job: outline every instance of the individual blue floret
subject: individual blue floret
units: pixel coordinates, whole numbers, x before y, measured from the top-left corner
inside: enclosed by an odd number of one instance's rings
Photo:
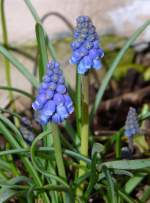
[[[95,27],[92,23],[91,19],[87,16],[80,16],[76,19],[77,25],[73,34],[74,40],[71,44],[72,51],[72,55],[70,59],[70,63],[73,64],[77,64],[79,74],[85,74],[89,69],[93,68],[97,70],[101,68],[102,67],[101,60],[101,59],[104,55],[104,53],[102,49],[100,48],[98,36],[96,32],[96,28]]]
[[[43,76],[43,81],[40,86],[38,90],[38,94],[35,100],[32,104],[33,109],[36,111],[36,120],[42,125],[46,125],[50,120],[50,122],[59,123],[63,122],[74,110],[73,103],[69,95],[68,94],[67,89],[65,85],[65,82],[62,71],[60,70],[60,66],[57,62],[53,61],[52,61],[47,64],[47,71],[44,77]]]
[[[131,137],[138,133],[139,133],[139,127],[137,115],[136,110],[134,108],[130,107],[129,110],[125,124],[125,135],[129,137]]]

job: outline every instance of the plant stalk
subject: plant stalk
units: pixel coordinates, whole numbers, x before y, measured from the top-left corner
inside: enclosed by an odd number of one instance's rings
[[[60,138],[58,127],[56,126],[57,125],[52,123],[51,125],[53,137],[53,141],[55,156],[57,167],[58,173],[60,177],[67,181],[67,178],[64,165],[62,153],[62,150]],[[66,200],[65,193],[63,193],[63,199],[64,203],[66,203]]]
[[[6,21],[5,15],[4,2],[5,4],[4,0],[1,0],[1,15],[2,31],[2,37],[5,49],[6,48],[8,47],[8,35]],[[12,87],[11,76],[11,69],[9,61],[5,58],[4,57],[5,70],[6,80],[8,87],[12,88],[10,87]],[[9,91],[8,95],[10,100],[10,101],[14,101],[14,96],[12,91]],[[14,122],[17,124],[15,125],[19,125],[19,123],[18,119],[14,117]],[[12,103],[12,106],[14,111],[16,110],[15,103]]]
[[[5,13],[4,6],[4,0],[1,0],[1,14],[2,30],[2,35],[4,46],[5,47],[9,46],[8,45],[8,37],[6,23]],[[5,68],[6,72],[6,78],[7,84],[10,88],[11,86],[11,77],[10,68],[10,64],[7,59],[4,58],[4,61],[6,69]],[[9,92],[9,96],[11,100],[13,99],[13,95],[12,92]]]
[[[121,158],[121,134],[119,130],[116,134],[115,145],[115,157],[117,160]]]
[[[81,108],[81,139],[80,152],[82,156],[88,157],[88,149],[89,131],[89,108],[88,110],[89,102],[89,84],[88,75],[84,75],[86,76],[82,76],[81,81],[81,93],[82,97]],[[80,162],[80,167],[78,175],[79,177],[85,174],[86,164],[85,162],[81,161]],[[83,192],[84,185],[82,185],[80,189],[79,187],[77,191],[77,196],[80,197],[82,196]]]
[[[82,105],[81,113],[82,111],[81,124],[81,142],[80,153],[86,157],[88,156],[88,146],[89,130],[89,113],[88,109],[89,103],[89,86],[88,75],[84,75],[86,76],[82,76],[82,88],[81,86],[82,92],[82,100],[81,107]],[[80,175],[83,175],[82,171]]]
[[[78,136],[80,136],[81,128],[81,78],[80,73],[79,75],[76,68],[76,99],[77,97],[75,109],[76,109],[76,124],[77,128]]]
[[[75,108],[76,118],[76,122],[77,134],[80,139],[80,143],[81,141],[81,123],[82,125],[81,120],[81,76],[82,75],[78,74],[78,67],[76,67],[76,99]],[[76,198],[81,195],[82,195],[80,188],[77,188],[76,193]],[[79,176],[79,172],[77,169],[77,176]],[[77,145],[77,137],[75,141],[76,143]],[[77,200],[76,203],[78,202]],[[81,162],[80,163],[81,165]]]

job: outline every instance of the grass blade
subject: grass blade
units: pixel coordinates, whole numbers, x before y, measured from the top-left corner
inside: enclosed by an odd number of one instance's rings
[[[30,73],[26,67],[22,64],[13,56],[6,50],[8,49],[5,49],[1,44],[0,46],[0,54],[2,54],[9,62],[10,60],[10,63],[14,65],[23,76],[35,87],[38,87],[38,83],[34,76]]]
[[[21,148],[19,144],[18,143],[14,138],[9,132],[8,130],[2,122],[0,120],[0,129],[3,134],[5,138],[13,147],[13,148],[17,148],[17,149]]]
[[[57,176],[49,173],[43,169],[41,169],[38,165],[35,157],[36,145],[38,141],[42,139],[49,134],[50,134],[50,131],[48,130],[46,131],[45,131],[37,136],[34,140],[31,146],[31,159],[34,166],[39,172],[45,176],[53,179],[61,183],[65,186],[68,187],[68,184],[61,178],[60,178]]]
[[[0,190],[0,203],[6,203],[6,201],[7,201],[11,198],[15,196],[16,197],[24,194],[26,192],[24,191],[13,190],[5,187],[1,187],[3,188]]]
[[[27,92],[17,88],[5,86],[0,86],[0,88],[1,90],[12,91],[19,93],[32,99],[33,101],[34,98],[31,94]]]
[[[115,161],[105,162],[98,166],[98,170],[102,170],[101,169],[102,166],[106,166],[107,168],[118,169],[131,170],[135,170],[142,169],[150,167],[150,159],[139,159],[137,160],[127,160]]]
[[[0,191],[0,203],[6,202],[8,200],[14,196],[16,197],[21,195],[25,194],[26,191],[22,191],[14,190],[15,188],[13,190],[13,185],[17,184],[15,183],[25,182],[29,182],[30,180],[30,179],[24,176],[20,176],[13,178],[10,180],[4,182],[4,185],[6,185],[2,187]],[[12,189],[9,188],[12,186]]]
[[[18,177],[13,177],[13,178],[3,182],[4,183],[0,183],[0,185],[7,185],[11,186],[12,184],[12,186],[19,183],[23,182],[30,183],[31,181],[31,179],[26,177],[27,176],[16,176]]]
[[[9,119],[5,118],[6,117],[1,114],[0,115],[0,120],[4,122],[3,123],[15,133],[15,137],[16,137],[18,143],[19,143],[25,148],[28,146],[26,145],[20,132],[18,129]],[[14,139],[15,141],[15,138]]]
[[[5,4],[4,6],[5,1],[3,0],[1,0],[1,17],[2,29],[2,33],[3,41],[6,47],[7,45],[8,47],[8,35],[6,23],[5,10],[4,8]],[[6,79],[7,85],[11,87],[12,83],[11,85],[11,69],[9,61],[5,58],[4,61],[5,65],[5,69]],[[9,97],[11,102],[14,99],[13,94],[13,92],[9,92]]]
[[[141,182],[145,177],[147,174],[145,173],[139,173],[137,174],[133,177],[128,180],[124,187],[124,190],[126,194],[130,194],[137,186],[137,185],[141,183]]]
[[[26,168],[26,169],[30,175],[33,179],[36,185],[40,187],[42,187],[42,183],[38,175],[38,174],[35,170],[28,158],[21,157],[22,160],[24,165]],[[0,127],[1,131],[3,134],[6,140],[11,144],[13,148],[17,149],[21,149],[21,147],[18,143],[14,138],[10,131],[6,128],[4,124],[0,121]],[[41,194],[42,197],[44,202],[46,203],[50,203],[50,201],[46,193]]]
[[[69,156],[75,159],[79,162],[80,160],[84,161],[89,165],[91,164],[91,160],[84,156],[78,153],[74,152],[70,150],[64,150],[64,154]],[[29,148],[24,149],[22,148],[18,149],[13,149],[4,151],[0,151],[0,156],[13,154],[28,155],[30,150]],[[43,152],[45,152],[48,156],[53,153],[54,153],[54,148],[52,147],[41,147],[35,151],[38,153]]]
[[[105,166],[103,169],[108,185],[107,186],[107,187],[109,199],[110,203],[118,203],[118,198],[115,190],[115,186],[113,180],[109,171]]]
[[[91,171],[89,183],[87,189],[85,193],[85,197],[87,200],[89,196],[92,191],[97,180],[96,171],[96,166],[97,158],[97,154],[96,152],[93,156],[91,164]]]
[[[118,193],[120,197],[124,200],[125,200],[126,203],[137,203],[137,201],[135,201],[132,199],[130,198],[132,197],[130,197],[126,194],[120,190],[119,189]]]
[[[141,199],[141,202],[143,203],[147,201],[148,199],[149,201],[150,195],[150,186],[148,186],[146,190],[145,190]]]
[[[11,171],[11,165],[7,162],[3,160],[0,160],[0,170]]]
[[[39,70],[39,78],[41,82],[42,80],[42,78],[45,72],[45,70],[48,60],[46,45],[45,36],[43,28],[41,25],[42,24],[36,23],[35,30],[36,28],[36,36],[38,45],[39,53],[39,59],[40,63]]]
[[[30,150],[26,149],[12,149],[10,150],[0,151],[0,156],[8,155],[12,154],[10,155],[15,154],[23,154],[24,155]]]
[[[24,0],[25,3],[28,7],[34,18],[36,22],[40,22],[40,18],[37,13],[30,0]]]
[[[30,0],[24,0],[25,3],[29,9],[37,24],[38,23],[41,24],[42,27],[42,23],[40,17],[39,18],[38,14],[32,4]],[[44,30],[46,39],[48,46],[49,51],[51,55],[54,60],[57,60],[56,53],[54,48],[51,42],[48,37],[47,33],[45,32],[44,27],[43,30]]]

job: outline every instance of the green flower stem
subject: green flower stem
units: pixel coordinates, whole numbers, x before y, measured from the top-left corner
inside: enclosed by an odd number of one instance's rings
[[[116,136],[115,143],[115,155],[116,159],[120,159],[121,157],[121,136],[122,132],[118,131],[115,136]]]
[[[2,30],[2,34],[4,46],[7,47],[8,43],[8,37],[7,32],[6,21],[4,7],[4,0],[1,0],[1,14]],[[7,84],[10,88],[11,86],[11,77],[10,68],[10,64],[7,59],[4,59],[4,61],[6,69],[6,78]],[[13,99],[13,95],[11,91],[9,94],[9,96],[11,100]]]
[[[81,87],[82,96],[81,109],[81,142],[80,152],[82,156],[88,157],[88,148],[89,130],[89,113],[88,109],[89,103],[89,86],[88,75],[84,75],[86,76],[82,76],[81,81],[82,84]],[[84,168],[86,168],[86,166],[85,162],[81,161],[80,162],[80,166],[81,166],[79,170],[79,174],[78,175],[79,177],[85,174],[85,172]],[[77,196],[82,196],[83,190],[79,188],[77,191]],[[82,188],[84,187],[82,184]]]
[[[132,154],[134,150],[133,141],[133,137],[131,136],[132,137],[128,137],[128,147],[131,152]]]
[[[22,161],[28,172],[33,179],[36,185],[36,186],[41,187],[42,187],[42,183],[39,177],[37,172],[35,170],[28,158],[24,157],[20,158],[22,159]],[[1,121],[0,122],[0,127],[1,131],[3,134],[5,138],[13,147],[14,148],[20,150],[18,149],[22,149],[21,147],[11,134],[9,131]],[[49,199],[46,193],[43,193],[41,196],[44,202],[45,203],[50,203]]]
[[[59,176],[65,180],[67,181],[67,178],[64,165],[63,158],[62,153],[63,155],[62,151],[60,137],[58,127],[56,126],[57,125],[52,123],[51,125],[53,137],[53,142],[55,154],[56,162]],[[63,197],[64,203],[66,202],[66,198],[64,193],[63,192]]]
[[[53,144],[53,139],[50,133],[47,133],[49,134],[45,137],[44,138],[44,146],[46,146],[46,148],[51,149]],[[56,175],[55,167],[52,164],[50,160],[46,160],[45,164],[47,165],[46,171],[50,173],[48,174],[52,174]],[[55,190],[54,192],[50,192],[50,197],[51,195],[52,202],[57,203],[58,201],[58,194]],[[57,184],[57,181],[51,178],[49,178],[47,179],[48,183],[53,184]],[[51,124],[49,123],[45,128],[44,126],[44,128],[45,133],[48,129],[51,133]]]
[[[82,125],[81,130],[81,144],[80,153],[85,156],[87,157],[88,155],[88,145],[89,129],[89,114],[88,110],[89,102],[89,86],[88,75],[84,76],[82,76],[82,88],[81,86],[82,92],[82,102],[81,104],[82,108],[81,113],[82,111],[81,122]]]
[[[7,29],[6,22],[5,13],[4,4],[4,0],[1,0],[1,14],[2,30],[2,35],[4,46],[7,47],[8,45],[8,38]],[[11,79],[11,69],[9,61],[5,58],[4,59],[5,68],[6,80],[7,84],[10,88],[12,86]],[[11,91],[10,90],[8,94],[9,94],[10,101],[13,101],[14,99],[13,92]],[[14,118],[15,123],[18,124],[18,122],[16,118]],[[16,107],[15,109],[15,105],[13,102],[13,108],[15,111]]]
[[[78,74],[77,69],[76,67],[76,102],[75,106],[76,114],[76,120],[77,132],[79,138],[81,135],[81,76],[82,75]],[[77,138],[76,141],[77,143]]]

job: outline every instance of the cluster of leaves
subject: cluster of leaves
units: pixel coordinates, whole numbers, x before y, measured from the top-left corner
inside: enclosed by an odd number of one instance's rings
[[[105,157],[106,153],[105,146],[95,142],[92,138],[92,132],[90,138],[90,154],[87,158],[79,153],[79,149],[80,139],[72,125],[67,120],[63,125],[64,128],[68,135],[67,139],[58,128],[56,133],[60,134],[63,148],[62,153],[67,171],[67,181],[64,177],[60,177],[57,172],[56,162],[53,143],[51,126],[47,126],[34,140],[30,145],[25,142],[17,126],[2,114],[9,111],[5,109],[0,109],[0,132],[6,140],[8,144],[6,150],[0,152],[0,202],[3,203],[13,198],[20,202],[31,202],[58,203],[63,202],[65,197],[65,202],[86,202],[92,198],[97,198],[101,201],[112,203],[120,203],[127,202],[129,203],[140,202],[144,203],[150,196],[150,188],[149,186],[140,200],[130,197],[131,193],[144,178],[149,176],[150,160],[148,159],[134,160],[117,160],[120,159],[121,144],[121,138],[124,133],[124,127],[111,137],[108,144],[114,144],[115,148],[115,154],[116,160],[107,161]],[[35,28],[39,54],[39,76],[41,81],[48,60],[47,60],[48,51],[52,58],[57,59],[56,54],[38,15],[29,0],[24,0],[32,14],[36,22]],[[136,39],[146,28],[150,23],[148,20],[144,25],[139,28],[124,45],[111,64],[107,72],[97,93],[90,115],[90,124],[92,121],[104,94],[104,93],[113,74],[126,52]],[[18,61],[7,49],[7,40],[4,42],[6,46],[0,45],[0,54],[2,54],[7,62],[7,68],[9,63],[13,64],[24,77],[30,82],[33,87],[37,88],[39,83],[35,77],[28,71],[27,67]],[[33,96],[29,93],[19,89],[8,86],[0,87],[0,88],[11,92],[16,91],[28,97],[33,100]],[[84,174],[80,177],[76,177],[76,171],[82,166],[78,163],[82,162],[86,163],[86,169]],[[76,198],[76,192],[77,188],[83,188],[84,192],[82,197]],[[150,112],[147,111],[142,117],[142,119],[150,118]],[[22,118],[16,113],[9,112],[14,117],[20,120]],[[3,0],[1,0],[1,6],[2,14],[4,14],[3,7]],[[43,145],[39,147],[37,144],[42,140]],[[21,167],[17,165],[18,159],[21,164]],[[71,95],[73,91],[68,85]],[[73,101],[76,101],[76,98],[72,97]],[[3,15],[3,22],[5,20]]]

